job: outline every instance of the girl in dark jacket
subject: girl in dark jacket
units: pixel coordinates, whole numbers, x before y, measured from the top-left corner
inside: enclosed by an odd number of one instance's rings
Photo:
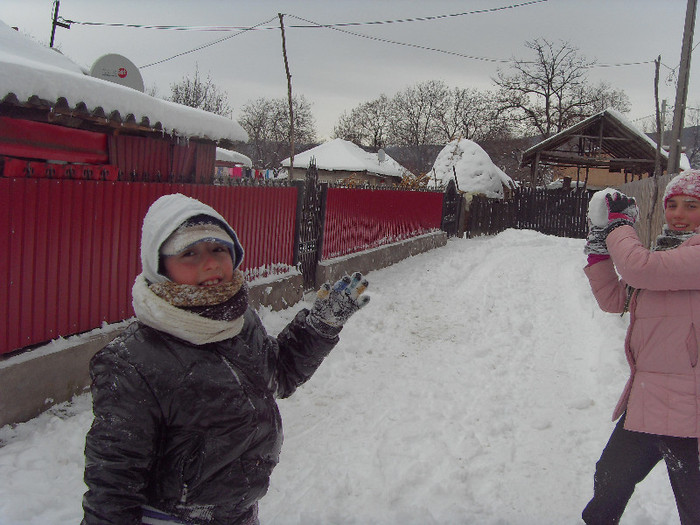
[[[143,222],[141,251],[142,273],[136,278],[132,292],[136,321],[91,360],[94,421],[86,439],[84,524],[202,524],[257,525],[257,501],[267,492],[271,471],[277,463],[282,442],[281,419],[275,399],[290,396],[298,386],[307,381],[338,341],[338,333],[349,316],[370,300],[362,294],[368,283],[359,273],[322,288],[311,310],[302,310],[277,338],[268,336],[256,312],[248,307],[247,288],[239,267],[244,253],[234,230],[217,211],[194,199],[179,194],[162,196],[150,208]]]

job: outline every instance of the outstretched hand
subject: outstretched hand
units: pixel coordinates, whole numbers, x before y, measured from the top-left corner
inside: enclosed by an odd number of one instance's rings
[[[308,323],[322,335],[332,336],[337,334],[339,330],[349,317],[369,302],[370,296],[362,295],[370,283],[357,271],[352,277],[347,275],[340,279],[331,287],[330,283],[326,282],[317,293],[317,296],[307,318]]]

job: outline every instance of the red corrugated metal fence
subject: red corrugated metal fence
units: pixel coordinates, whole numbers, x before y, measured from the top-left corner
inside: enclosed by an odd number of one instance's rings
[[[52,339],[100,327],[103,322],[116,322],[133,316],[131,305],[131,285],[140,268],[139,251],[141,221],[150,204],[161,195],[178,192],[194,197],[214,207],[229,221],[237,232],[247,253],[242,268],[252,278],[269,271],[273,273],[292,266],[297,192],[295,187],[226,187],[199,185],[15,178],[0,178],[0,278],[7,284],[0,288],[0,354]]]
[[[441,224],[443,193],[427,192],[336,188],[328,188],[325,221],[323,236],[323,260],[333,258],[395,242],[440,229]]]

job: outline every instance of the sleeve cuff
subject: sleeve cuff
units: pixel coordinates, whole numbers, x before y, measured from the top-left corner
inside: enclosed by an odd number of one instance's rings
[[[588,263],[589,266],[610,258],[610,255],[606,254],[589,254],[587,259]]]

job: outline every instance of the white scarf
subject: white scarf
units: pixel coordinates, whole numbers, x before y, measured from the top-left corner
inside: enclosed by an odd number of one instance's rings
[[[201,345],[224,340],[238,335],[243,327],[244,321],[242,316],[232,321],[220,321],[209,319],[174,306],[159,297],[151,291],[143,274],[139,274],[136,279],[132,288],[133,306],[137,318],[146,325],[169,334],[196,345]]]

